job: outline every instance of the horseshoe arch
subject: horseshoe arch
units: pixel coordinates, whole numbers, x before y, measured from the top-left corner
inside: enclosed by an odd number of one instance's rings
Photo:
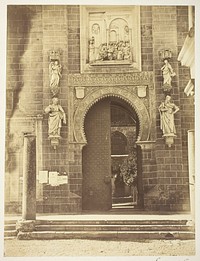
[[[87,113],[92,106],[100,100],[109,97],[117,97],[128,103],[135,111],[138,117],[139,121],[139,134],[137,138],[138,141],[148,141],[149,139],[151,126],[149,114],[144,104],[141,99],[137,96],[129,91],[120,87],[108,87],[104,88],[100,88],[92,92],[85,97],[79,104],[75,112],[74,117],[73,127],[75,142],[85,144],[87,143],[86,137],[84,131],[84,121]]]

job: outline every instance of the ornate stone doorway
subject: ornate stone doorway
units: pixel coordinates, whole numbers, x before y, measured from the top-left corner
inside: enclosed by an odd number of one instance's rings
[[[136,141],[139,133],[139,121],[136,113],[126,101],[116,97],[108,97],[101,100],[91,107],[85,118],[84,129],[87,141],[87,145],[83,148],[82,159],[83,172],[82,193],[82,204],[83,210],[108,210],[113,207],[117,208],[117,203],[123,203],[122,207],[128,205],[133,208],[133,205],[137,205],[137,197],[138,191],[141,196],[139,188],[143,186],[136,186],[135,193],[136,194],[132,195],[133,187],[129,187],[123,180],[123,178],[120,174],[120,166],[128,156],[132,153],[137,157]],[[137,173],[139,177],[138,181],[142,182],[141,173]]]
[[[121,74],[116,73],[108,74],[101,73],[95,74],[71,74],[68,79],[69,89],[69,116],[68,120],[69,154],[69,174],[73,183],[70,189],[77,195],[77,203],[80,210],[85,209],[109,209],[112,207],[111,164],[111,114],[107,111],[111,112],[111,107],[116,103],[129,113],[133,117],[137,124],[136,128],[137,132],[135,136],[137,141],[133,144],[137,144],[136,149],[137,154],[138,170],[143,175],[140,175],[141,182],[138,183],[137,205],[141,207],[145,204],[145,196],[143,190],[146,194],[145,186],[149,178],[148,167],[151,163],[151,155],[153,155],[153,149],[155,137],[156,110],[155,103],[155,92],[152,72],[137,72]],[[102,204],[98,201],[103,192],[99,191],[98,193],[91,188],[95,187],[90,181],[94,181],[98,175],[94,176],[99,166],[105,167],[104,174],[101,178],[101,182],[97,187],[106,186],[109,188],[105,194],[107,198]],[[97,162],[99,155],[98,145],[91,145],[97,150],[91,153],[89,150],[92,137],[94,143],[100,140],[101,145],[104,144],[103,138],[107,137],[110,144],[104,146],[106,158],[102,156],[102,161]],[[95,137],[99,125],[104,127],[101,138]],[[98,105],[100,112],[96,112],[96,116],[91,116],[97,109]],[[89,204],[89,199],[96,198],[98,202],[92,201]],[[110,115],[110,117],[103,121],[104,115]],[[100,102],[110,104],[102,106]],[[104,108],[107,112],[100,111]],[[94,174],[91,169],[93,164]],[[91,175],[85,176],[91,171]],[[95,121],[99,118],[99,122]]]

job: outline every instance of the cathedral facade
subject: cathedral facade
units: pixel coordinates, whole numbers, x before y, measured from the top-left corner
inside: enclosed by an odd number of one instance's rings
[[[189,12],[188,6],[111,6],[55,5],[9,5],[7,9],[7,81],[6,142],[5,205],[5,213],[21,213],[22,209],[24,174],[27,162],[35,162],[31,168],[32,173],[36,178],[36,213],[75,213],[85,211],[108,211],[120,204],[128,205],[132,209],[143,209],[147,211],[190,211],[188,147],[188,131],[194,129],[194,101],[192,96],[187,97],[184,90],[191,78],[191,71],[178,58],[185,40],[194,27],[194,23],[190,26],[191,18],[194,22],[193,12]],[[36,141],[31,143],[31,152],[24,150],[25,140],[29,135]]]

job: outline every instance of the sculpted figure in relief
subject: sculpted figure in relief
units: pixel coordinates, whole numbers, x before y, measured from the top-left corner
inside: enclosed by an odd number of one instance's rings
[[[89,41],[89,61],[91,62],[95,61],[95,48],[94,41],[94,37],[92,37]]]
[[[97,55],[95,59],[96,60],[106,61],[116,60],[132,60],[132,57],[130,43],[129,41],[118,41],[120,42],[116,42],[104,43],[99,46]],[[89,44],[89,59],[91,62],[92,53],[94,53],[92,43],[90,39]]]
[[[163,135],[176,134],[176,130],[174,122],[174,114],[179,111],[179,109],[175,104],[171,102],[171,96],[167,95],[164,102],[161,103],[159,107],[160,117],[160,127],[163,132]]]
[[[65,125],[66,123],[66,116],[64,111],[62,107],[58,103],[58,99],[59,98],[55,97],[53,98],[52,99],[52,104],[46,107],[44,111],[49,114],[48,123],[49,128],[48,131],[49,137],[56,136],[56,137],[60,137],[60,130],[62,126],[62,120]]]
[[[61,72],[62,67],[56,59],[55,61],[51,61],[49,67],[50,83],[51,93],[52,91],[53,96],[57,95],[58,94],[58,90],[60,78],[62,77]]]

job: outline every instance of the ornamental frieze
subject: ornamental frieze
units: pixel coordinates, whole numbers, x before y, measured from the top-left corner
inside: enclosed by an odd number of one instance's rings
[[[71,86],[92,86],[113,85],[149,85],[150,88],[153,88],[153,83],[152,85],[153,79],[153,73],[151,72],[133,72],[135,73],[116,74],[118,73],[107,74],[103,73],[93,74],[69,74],[68,77],[68,85]]]

